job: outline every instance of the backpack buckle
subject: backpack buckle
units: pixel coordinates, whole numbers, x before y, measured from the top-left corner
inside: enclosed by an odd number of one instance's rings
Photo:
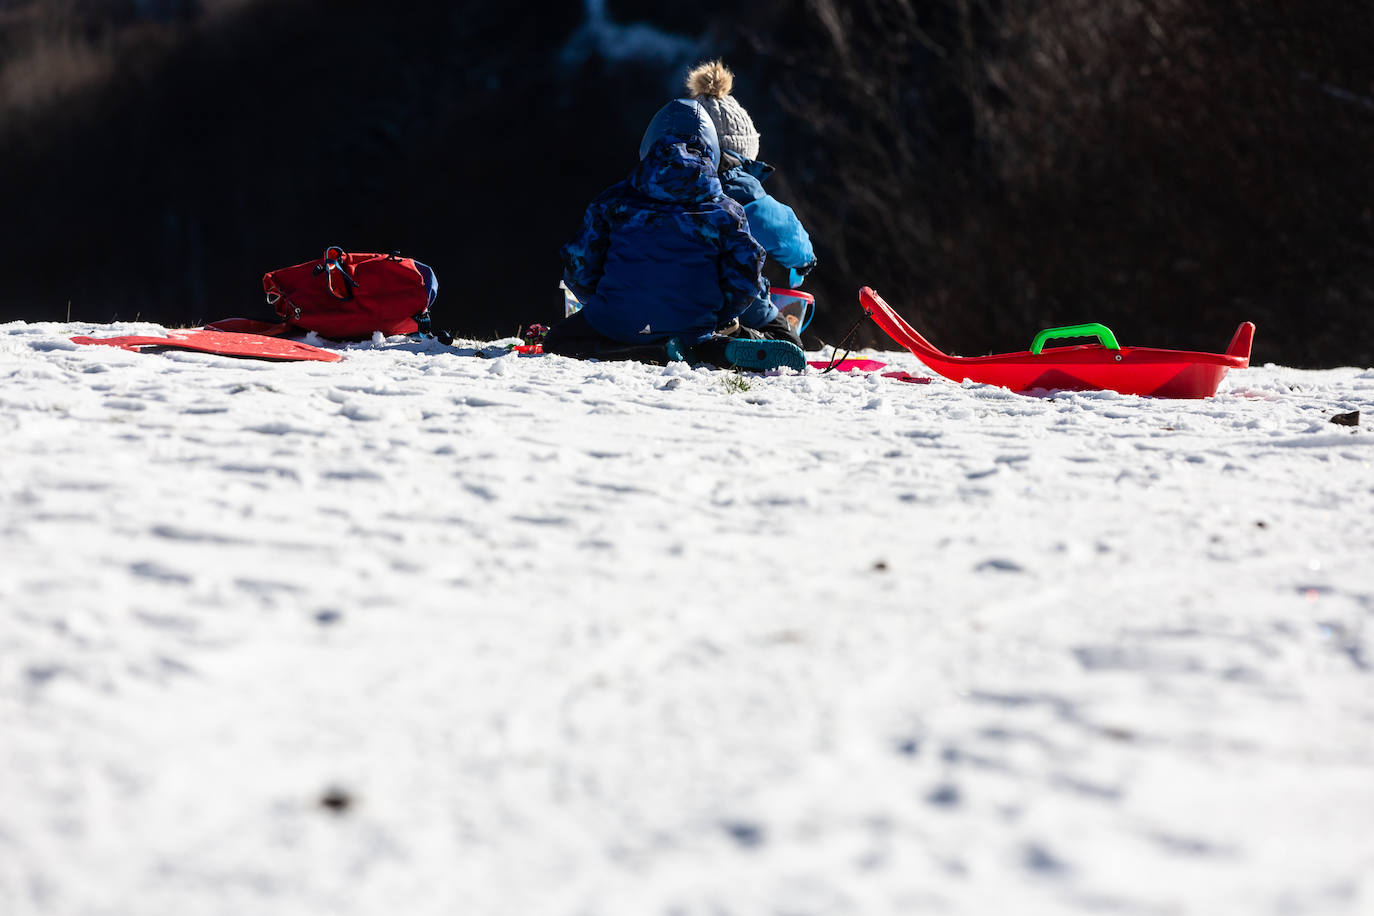
[[[330,246],[325,249],[322,266],[326,281],[326,287],[328,291],[335,299],[348,300],[353,298],[353,288],[358,285],[356,281],[347,271],[343,265],[343,261],[347,256],[345,251],[339,246]],[[335,289],[334,276],[336,272],[342,277],[342,294]]]

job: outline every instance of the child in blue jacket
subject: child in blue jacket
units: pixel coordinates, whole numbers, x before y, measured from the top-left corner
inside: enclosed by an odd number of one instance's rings
[[[734,76],[720,60],[700,64],[689,72],[686,83],[691,97],[702,103],[712,120],[721,146],[720,177],[725,193],[743,206],[751,235],[761,244],[769,257],[788,270],[788,286],[797,289],[817,262],[809,235],[792,209],[773,198],[762,188],[762,183],[775,169],[758,158],[760,136],[748,113],[731,94]],[[769,301],[748,309],[740,318],[741,325],[774,336],[783,336],[780,329],[789,327]]]
[[[751,369],[805,368],[804,354],[796,342],[768,339],[736,339],[716,333],[749,311],[772,308],[761,271],[765,253],[748,231],[742,206],[724,194],[718,175],[720,151],[714,125],[701,102],[679,98],[665,105],[649,124],[640,146],[640,162],[629,178],[605,190],[587,207],[579,234],[562,248],[565,284],[583,304],[581,309],[551,328],[544,339],[544,352],[581,358],[626,358],[657,362],[686,359]]]

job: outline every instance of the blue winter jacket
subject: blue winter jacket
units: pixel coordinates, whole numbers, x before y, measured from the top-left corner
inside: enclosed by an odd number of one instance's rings
[[[762,183],[774,170],[772,166],[758,160],[746,160],[720,174],[726,195],[743,205],[750,233],[762,246],[768,255],[785,267],[804,275],[815,263],[816,259],[809,235],[792,209],[773,198],[762,188]],[[770,302],[762,306],[751,306],[739,319],[745,326],[759,328],[776,318],[778,311]]]
[[[587,322],[599,333],[623,343],[653,343],[680,336],[691,346],[751,308],[772,308],[762,270],[765,252],[749,233],[742,206],[725,195],[716,172],[720,154],[714,127],[701,104],[679,98],[664,108],[650,125],[641,148],[641,161],[629,178],[605,190],[587,207],[579,234],[562,249],[565,282],[582,303]]]

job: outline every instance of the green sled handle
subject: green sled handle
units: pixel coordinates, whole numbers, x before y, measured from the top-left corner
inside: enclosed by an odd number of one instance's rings
[[[1031,355],[1039,355],[1049,339],[1096,336],[1100,344],[1109,349],[1120,350],[1121,348],[1111,330],[1099,323],[1085,323],[1076,325],[1053,328],[1040,331],[1034,339],[1030,349]]]

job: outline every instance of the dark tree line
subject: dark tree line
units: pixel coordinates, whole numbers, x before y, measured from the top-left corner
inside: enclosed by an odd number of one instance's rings
[[[326,245],[402,250],[429,262],[441,278],[438,321],[464,336],[497,336],[559,315],[557,248],[573,230],[588,198],[629,169],[644,121],[673,92],[691,55],[723,55],[737,73],[736,92],[763,132],[762,156],[780,168],[771,190],[803,216],[823,262],[807,286],[824,304],[808,343],[835,342],[857,315],[857,287],[872,284],[936,343],[960,354],[1024,348],[1040,327],[1092,320],[1108,323],[1127,344],[1219,349],[1241,319],[1257,322],[1256,359],[1294,365],[1374,364],[1367,319],[1374,297],[1374,4],[1358,0],[790,0],[747,5],[701,2],[690,11],[628,0],[607,3],[616,22],[653,24],[679,38],[679,60],[565,53],[585,17],[580,4],[449,4],[408,0],[379,7],[359,0],[203,0],[180,3],[0,0],[0,209],[6,220],[0,318],[81,320],[150,319],[176,325],[235,315],[266,317],[258,292],[262,271],[311,257]],[[862,327],[860,342],[881,344],[875,328]]]

